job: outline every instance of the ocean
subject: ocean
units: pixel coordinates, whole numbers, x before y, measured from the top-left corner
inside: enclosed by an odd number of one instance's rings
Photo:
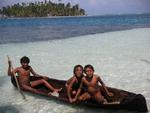
[[[70,113],[99,113],[97,112],[106,113],[131,113],[130,111],[122,110],[113,110],[95,109],[88,107],[81,107],[63,103],[59,101],[28,93],[24,93],[27,99],[26,101],[22,99],[21,95],[19,93],[12,85],[10,81],[10,77],[7,76],[7,55],[9,55],[13,63],[14,67],[20,66],[19,59],[23,56],[28,56],[32,60],[30,64],[37,73],[54,78],[66,80],[72,76],[74,65],[79,64],[83,65],[90,64],[94,66],[96,74],[99,74],[106,85],[112,87],[129,91],[131,92],[143,94],[146,98],[148,109],[150,109],[150,92],[149,88],[150,84],[150,36],[150,15],[120,15],[116,16],[102,16],[80,17],[70,17],[48,18],[24,18],[2,19],[0,21],[0,95],[0,113]]]
[[[150,15],[142,14],[144,15],[128,15],[98,16],[78,17],[65,17],[45,18],[18,18],[4,19],[0,19],[0,44],[11,43],[17,43],[24,42],[22,43],[29,42],[42,41],[51,40],[62,39],[79,36],[84,35],[100,33],[123,30],[128,29],[138,28],[145,27],[150,27]]]

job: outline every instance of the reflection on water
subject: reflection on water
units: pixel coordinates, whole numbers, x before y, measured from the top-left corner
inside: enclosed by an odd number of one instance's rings
[[[150,61],[146,59],[141,59],[141,61],[146,62],[144,63],[150,64]]]
[[[0,106],[0,113],[20,113],[20,112],[16,107],[8,105],[4,105],[6,106]]]

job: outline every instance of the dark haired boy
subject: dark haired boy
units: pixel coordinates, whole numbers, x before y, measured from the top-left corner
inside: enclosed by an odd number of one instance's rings
[[[72,103],[75,101],[76,101],[75,98],[76,95],[79,87],[80,87],[80,85],[83,75],[84,77],[83,72],[83,67],[81,65],[78,65],[74,66],[73,72],[73,76],[66,82],[67,92],[68,98],[71,104]]]
[[[86,76],[82,78],[82,80],[79,91],[78,92],[77,91],[78,95],[80,94],[82,88],[84,87],[85,91],[86,89],[85,93],[84,93],[80,96],[77,96],[79,97],[75,99],[78,99],[80,101],[84,101],[90,99],[92,99],[98,102],[99,103],[107,103],[107,101],[104,97],[101,92],[100,87],[98,83],[101,83],[102,86],[108,96],[113,96],[113,93],[110,93],[107,89],[105,85],[101,79],[100,76],[99,76],[95,74],[94,73],[94,69],[92,65],[87,65],[84,67],[84,71],[86,75]]]
[[[9,76],[13,76],[14,74],[18,74],[19,76],[19,77],[18,81],[20,86],[22,90],[30,91],[35,93],[39,93],[39,91],[38,90],[33,87],[35,87],[41,84],[43,84],[53,92],[58,92],[62,89],[56,89],[50,84],[45,80],[47,78],[43,76],[36,73],[29,64],[30,63],[30,59],[27,57],[25,56],[20,59],[21,66],[16,68],[13,70],[11,70],[12,64],[10,60],[8,60],[8,74]],[[31,82],[30,79],[30,73],[31,73],[34,75],[32,76],[41,77],[41,79],[37,80]]]

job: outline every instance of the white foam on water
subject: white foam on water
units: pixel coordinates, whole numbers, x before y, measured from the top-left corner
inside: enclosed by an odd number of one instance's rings
[[[95,73],[99,74],[105,83],[106,85],[126,90],[137,93],[141,93],[145,96],[147,101],[148,107],[150,110],[150,89],[149,91],[150,82],[150,28],[144,28],[140,29],[137,29],[99,34],[83,36],[78,37],[74,38],[41,42],[28,43],[8,44],[0,45],[0,77],[6,76],[7,68],[7,60],[6,55],[9,55],[13,62],[14,67],[19,66],[19,59],[25,55],[29,57],[31,61],[30,65],[32,66],[35,71],[41,74],[51,77],[61,79],[67,79],[71,76],[74,65],[79,64],[84,65],[88,64],[92,64],[95,68]],[[67,105],[58,101],[47,99],[40,98],[34,95],[26,94],[28,101],[23,101],[20,94],[18,94],[18,91],[14,89],[8,78],[0,87],[1,93],[0,101],[0,105],[4,104],[5,105],[9,104],[16,107],[18,109],[23,113],[44,113],[42,112],[51,113],[70,113],[77,112],[82,113],[86,112],[91,113],[91,112],[95,113],[99,112],[99,111],[88,108],[83,108]],[[107,111],[103,110],[101,112],[111,112],[113,111]]]

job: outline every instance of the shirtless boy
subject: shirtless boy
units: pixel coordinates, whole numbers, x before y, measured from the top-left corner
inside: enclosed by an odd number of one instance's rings
[[[78,98],[79,101],[86,101],[84,100],[92,99],[98,102],[99,103],[105,103],[103,102],[107,103],[107,101],[104,97],[101,92],[100,87],[98,83],[100,82],[105,91],[108,96],[113,96],[113,93],[110,93],[105,86],[105,85],[101,79],[98,75],[94,74],[94,69],[92,65],[87,65],[84,67],[84,71],[86,75],[86,76],[82,78],[82,82],[81,83],[79,92],[77,92],[78,94],[79,95],[81,91],[81,88],[84,87],[86,91],[80,96]]]
[[[74,99],[80,86],[83,75],[84,77],[83,72],[83,67],[80,65],[76,65],[73,70],[73,77],[70,78],[72,79],[70,79],[66,82],[67,92],[68,98],[71,104],[72,103],[77,100]]]
[[[22,90],[30,91],[35,93],[39,93],[39,91],[38,90],[33,87],[35,87],[41,84],[43,84],[53,92],[58,92],[62,89],[56,89],[46,81],[46,77],[40,75],[35,72],[29,64],[30,63],[30,59],[27,57],[25,56],[20,59],[21,66],[14,69],[15,70],[10,69],[12,68],[12,64],[10,60],[8,60],[8,75],[11,76],[16,76],[13,74],[18,74],[19,76],[19,77],[18,81],[20,86]],[[34,76],[43,78],[44,79],[40,79],[35,81],[30,82],[30,73],[34,74],[32,75]]]

